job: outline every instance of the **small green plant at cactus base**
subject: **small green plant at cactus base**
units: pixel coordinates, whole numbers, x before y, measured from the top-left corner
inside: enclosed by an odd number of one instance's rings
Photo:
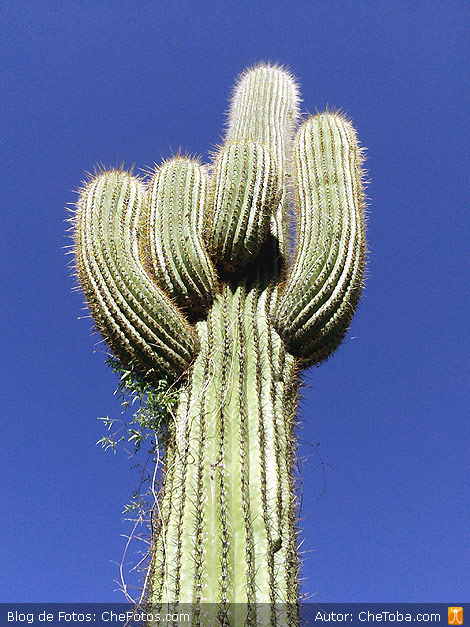
[[[261,64],[244,72],[238,79],[231,98],[226,137],[209,166],[180,154],[158,166],[148,181],[117,168],[99,173],[83,185],[74,219],[75,258],[78,277],[96,325],[114,355],[129,370],[151,383],[171,379],[179,397],[166,427],[165,463],[152,534],[152,552],[145,593],[147,602],[154,606],[190,604],[196,613],[195,624],[204,625],[204,604],[218,607],[217,624],[230,625],[294,625],[298,624],[299,562],[297,551],[297,511],[293,472],[296,451],[295,422],[300,371],[328,358],[345,336],[361,292],[365,255],[364,197],[362,179],[362,156],[352,124],[340,113],[330,112],[299,118],[299,87],[290,73],[277,65]]]

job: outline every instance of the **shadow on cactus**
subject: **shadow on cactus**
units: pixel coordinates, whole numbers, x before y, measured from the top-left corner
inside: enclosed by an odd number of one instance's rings
[[[98,330],[122,365],[149,382],[171,377],[178,389],[177,405],[167,430],[163,483],[152,535],[152,555],[145,598],[153,605],[190,603],[201,623],[205,603],[216,605],[220,624],[257,624],[260,604],[264,604],[270,625],[298,623],[299,574],[296,500],[292,473],[296,449],[294,429],[300,370],[325,360],[343,340],[361,292],[365,255],[364,200],[361,168],[362,158],[353,127],[341,114],[328,112],[299,120],[299,91],[293,76],[278,66],[262,64],[241,74],[232,95],[226,138],[210,165],[179,155],[158,166],[148,182],[122,170],[108,170],[95,175],[82,189],[75,218],[76,263],[79,279]],[[289,242],[289,217],[294,207],[295,242]]]

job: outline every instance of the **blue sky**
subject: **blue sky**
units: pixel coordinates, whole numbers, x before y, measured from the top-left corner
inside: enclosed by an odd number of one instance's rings
[[[123,450],[114,456],[94,444],[105,432],[97,416],[120,416],[113,378],[88,318],[81,321],[83,297],[75,292],[64,252],[66,207],[75,201],[78,185],[96,164],[148,167],[182,148],[201,156],[221,140],[228,95],[237,73],[263,59],[287,65],[301,82],[304,112],[340,106],[353,120],[367,153],[370,252],[365,293],[346,342],[329,362],[306,373],[299,427],[302,485],[303,591],[319,602],[448,602],[454,604],[470,601],[470,443],[467,327],[469,316],[468,280],[469,10],[467,2],[344,1],[268,2],[53,2],[4,2],[1,21],[2,219],[1,233],[2,281],[0,492],[0,602],[122,602],[124,598],[114,583],[129,527],[121,522],[123,507],[138,484],[138,475]],[[129,567],[139,559],[136,553],[128,558]]]

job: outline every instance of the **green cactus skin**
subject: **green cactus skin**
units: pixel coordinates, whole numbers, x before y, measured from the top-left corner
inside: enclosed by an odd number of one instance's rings
[[[97,327],[120,360],[150,379],[170,372],[181,388],[175,419],[168,426],[165,463],[152,540],[152,556],[146,593],[148,602],[158,606],[192,603],[198,625],[213,624],[205,621],[204,603],[217,604],[219,625],[294,625],[298,623],[297,513],[293,475],[296,448],[294,430],[300,369],[326,359],[344,338],[361,291],[365,253],[364,202],[361,167],[362,157],[352,125],[339,113],[312,115],[298,127],[299,92],[293,77],[279,66],[262,64],[241,74],[232,96],[226,140],[210,168],[186,157],[175,157],[158,168],[148,184],[125,172],[113,170],[96,175],[82,190],[75,219],[76,258],[79,278]],[[296,240],[292,262],[289,253],[288,204],[295,204]]]

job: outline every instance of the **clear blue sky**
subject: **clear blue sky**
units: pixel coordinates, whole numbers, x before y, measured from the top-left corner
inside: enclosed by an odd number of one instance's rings
[[[159,2],[6,0],[1,7],[1,265],[2,281],[0,489],[0,601],[124,601],[114,583],[129,527],[121,523],[121,512],[139,480],[124,452],[114,456],[94,444],[105,433],[97,416],[120,414],[113,392],[116,382],[96,347],[89,320],[81,320],[83,299],[73,288],[64,253],[66,206],[73,202],[84,172],[99,164],[145,167],[181,148],[205,156],[223,133],[228,95],[237,73],[262,59],[286,64],[301,82],[304,112],[339,106],[352,118],[367,152],[370,254],[366,290],[346,343],[328,363],[306,373],[301,415],[303,590],[320,602],[470,602],[470,488],[468,230],[470,10],[467,2],[346,1]]]

